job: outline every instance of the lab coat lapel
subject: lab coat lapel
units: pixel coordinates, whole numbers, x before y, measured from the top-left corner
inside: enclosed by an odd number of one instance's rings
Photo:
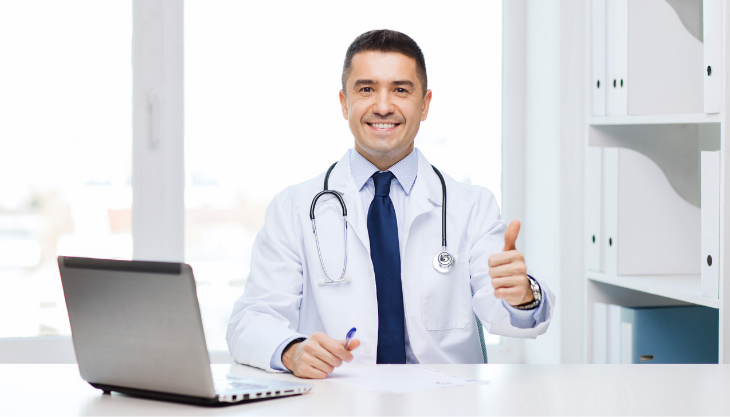
[[[350,166],[350,152],[353,150],[348,150],[335,167],[330,175],[329,184],[329,189],[337,191],[341,193],[347,208],[347,218],[348,228],[354,232],[364,246],[368,254],[370,253],[369,235],[368,235],[366,218],[364,213],[361,199],[352,177]]]
[[[406,214],[406,220],[403,240],[407,242],[408,237],[411,226],[417,217],[437,207],[441,207],[442,203],[442,193],[441,184],[431,165],[419,150],[417,150],[418,158],[418,170],[417,177],[412,189]]]

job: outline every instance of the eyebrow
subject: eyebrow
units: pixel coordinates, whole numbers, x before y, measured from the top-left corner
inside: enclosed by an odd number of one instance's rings
[[[395,81],[391,83],[391,85],[402,86],[408,86],[412,88],[416,87],[415,86],[413,82],[408,80],[398,80],[400,81]]]
[[[354,86],[355,87],[357,87],[363,85],[367,85],[378,84],[378,83],[372,80],[368,79],[359,79],[355,81]]]
[[[375,85],[379,83],[373,80],[367,79],[357,79],[352,87],[356,87],[364,85]],[[414,88],[415,86],[413,82],[409,80],[399,80],[391,82],[391,85],[398,86],[408,86]]]

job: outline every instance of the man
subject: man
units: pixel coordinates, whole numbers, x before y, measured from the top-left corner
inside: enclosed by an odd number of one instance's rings
[[[438,175],[413,144],[421,122],[427,118],[432,92],[427,89],[426,64],[419,46],[409,37],[396,31],[378,30],[361,34],[348,48],[343,69],[340,96],[343,116],[348,122],[356,145],[335,165],[327,179],[329,189],[338,191],[347,210],[346,220],[337,195],[324,194],[309,213],[311,200],[324,188],[325,174],[282,191],[268,207],[265,223],[255,242],[245,294],[235,303],[226,338],[235,361],[273,371],[291,371],[299,377],[324,378],[343,362],[370,363],[479,363],[486,359],[479,344],[479,318],[491,334],[533,338],[547,330],[555,300],[545,283],[528,276],[523,256],[514,246],[520,222],[504,225],[492,193],[485,188],[458,183],[444,174],[447,207],[443,221],[443,191]],[[433,257],[441,251],[442,220],[447,226],[448,249],[456,258],[455,267],[446,273],[436,271]],[[343,338],[351,327],[357,327],[357,337],[346,348]]]

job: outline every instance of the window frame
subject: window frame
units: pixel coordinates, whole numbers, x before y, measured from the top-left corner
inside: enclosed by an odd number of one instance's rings
[[[184,2],[175,0],[132,0],[132,66],[132,159],[133,218],[132,223],[133,259],[184,262],[184,118],[183,18]],[[76,363],[71,336],[37,336],[39,337],[0,338],[0,363]],[[213,356],[216,363],[229,363],[217,351]]]

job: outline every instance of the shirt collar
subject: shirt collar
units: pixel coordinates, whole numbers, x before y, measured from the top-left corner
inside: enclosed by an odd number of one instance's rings
[[[417,177],[418,165],[418,159],[415,147],[413,151],[404,158],[388,169],[388,171],[392,172],[407,195],[410,193]],[[353,148],[350,157],[350,162],[351,172],[357,191],[361,190],[374,173],[379,172],[378,168],[360,154]]]

